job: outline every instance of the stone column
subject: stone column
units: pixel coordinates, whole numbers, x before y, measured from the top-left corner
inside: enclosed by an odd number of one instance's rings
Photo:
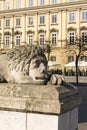
[[[34,39],[34,44],[36,44],[37,46],[38,42],[38,13],[36,13],[34,19],[35,22],[34,23],[35,32]]]
[[[5,20],[5,16],[2,16],[2,37],[1,44],[1,48],[4,48],[5,41],[4,32],[4,26],[5,28],[4,24]]]
[[[26,44],[26,14],[24,14],[23,13],[21,22],[22,28],[22,45]]]

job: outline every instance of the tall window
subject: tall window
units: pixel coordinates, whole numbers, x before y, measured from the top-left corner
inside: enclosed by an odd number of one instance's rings
[[[82,43],[87,43],[87,32],[82,32]]]
[[[44,5],[44,1],[46,0],[40,0],[40,6],[43,6]]]
[[[20,44],[20,35],[16,35],[16,45],[19,46]]]
[[[55,33],[53,33],[51,37],[52,41],[52,45],[55,45],[57,42],[57,34]]]
[[[44,39],[44,34],[40,34],[40,45],[43,45],[45,40]]]
[[[81,61],[83,61],[87,62],[87,56],[81,56]]]
[[[69,35],[69,42],[70,44],[74,44],[75,40],[75,33],[74,32],[70,32]]]
[[[70,22],[74,22],[75,20],[75,13],[74,12],[70,12],[69,15],[69,20]]]
[[[57,23],[57,15],[53,14],[52,17],[52,23]]]
[[[10,37],[11,36],[7,35],[5,37],[5,45],[7,45],[7,47],[10,43]]]
[[[72,56],[68,56],[68,63],[73,62],[74,61],[74,57]]]
[[[0,29],[1,27],[1,19],[0,21]]]
[[[45,22],[45,16],[40,16],[40,24],[44,24]]]
[[[20,26],[21,24],[21,19],[20,18],[16,18],[16,26]]]
[[[5,9],[10,9],[10,1],[6,1],[8,2],[5,2]]]
[[[33,17],[29,17],[28,25],[29,23],[29,25],[33,25]]]
[[[5,25],[6,27],[10,27],[10,19],[6,19],[5,23],[6,21]]]
[[[29,7],[32,7],[33,5],[33,0],[29,0]]]
[[[57,0],[52,0],[52,4],[56,4],[57,2]]]
[[[0,34],[0,45],[1,43],[2,36]]]
[[[83,21],[87,20],[87,12],[82,12],[82,20],[85,20]]]
[[[16,8],[21,8],[21,0],[16,0]]]
[[[28,44],[31,45],[33,44],[33,35],[28,35]]]

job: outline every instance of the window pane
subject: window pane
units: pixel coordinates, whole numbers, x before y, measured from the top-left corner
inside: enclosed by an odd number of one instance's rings
[[[9,1],[5,3],[5,9],[10,9],[10,1]]]
[[[16,35],[16,45],[19,46],[20,44],[20,35]]]
[[[29,35],[28,38],[28,44],[31,45],[33,44],[33,35]]]
[[[68,63],[73,62],[74,61],[74,57],[72,56],[68,56]]]
[[[52,34],[52,43],[53,45],[57,43],[57,34]]]
[[[18,19],[17,17],[16,22],[16,26],[20,26],[21,23],[19,22],[21,22],[19,17]]]
[[[40,0],[40,5],[43,6],[44,4],[44,0]]]
[[[29,25],[33,25],[33,17],[29,17]]]
[[[16,0],[16,8],[21,8],[21,0]]]
[[[29,0],[29,7],[32,7],[33,5],[33,0]]]
[[[82,32],[82,43],[87,43],[87,32]]]
[[[70,32],[69,35],[69,40],[70,44],[74,44],[75,40],[75,36],[74,32]]]
[[[10,43],[10,36],[6,36],[5,39],[5,45],[9,45]]]
[[[44,43],[44,34],[41,34],[40,37],[40,44],[43,45]]]
[[[56,61],[56,56],[51,56],[51,61]]]
[[[8,19],[6,19],[6,27],[9,27],[10,25],[10,20]]]
[[[44,16],[40,16],[40,24],[44,24],[45,22],[45,17]]]
[[[87,20],[87,12],[82,12],[82,20]]]
[[[56,4],[57,2],[57,0],[52,0],[52,4]]]
[[[57,15],[52,15],[52,23],[56,23],[57,21]]]
[[[74,20],[75,22],[75,14],[73,13],[69,13],[69,21],[73,22]]]

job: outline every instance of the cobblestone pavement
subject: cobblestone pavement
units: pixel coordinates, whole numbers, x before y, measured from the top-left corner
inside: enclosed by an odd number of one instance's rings
[[[80,106],[79,105],[78,119],[78,130],[87,130],[87,77],[80,77],[79,80],[79,84],[77,85],[75,84],[75,77],[65,77],[66,81],[68,82],[72,82],[72,83],[76,85],[74,86],[77,86],[78,87],[80,94],[82,98],[82,102]]]

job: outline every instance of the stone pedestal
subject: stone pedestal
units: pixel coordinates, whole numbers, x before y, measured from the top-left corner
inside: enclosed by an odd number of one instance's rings
[[[78,91],[78,90],[75,86],[68,84],[64,85],[64,86],[38,85],[18,84],[9,84],[5,83],[7,84],[0,84],[0,130],[45,130],[76,130],[78,126],[78,106],[80,103],[80,97]]]

